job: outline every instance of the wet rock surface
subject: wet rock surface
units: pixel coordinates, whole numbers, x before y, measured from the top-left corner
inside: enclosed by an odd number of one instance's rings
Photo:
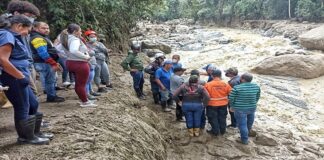
[[[317,28],[315,28],[299,36],[299,41],[303,47],[308,48],[306,49],[317,50],[324,50],[324,25]]]

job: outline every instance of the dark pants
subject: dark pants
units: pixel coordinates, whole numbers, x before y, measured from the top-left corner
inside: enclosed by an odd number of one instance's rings
[[[201,118],[201,127],[199,128],[204,129],[206,125],[206,109],[207,108],[203,107]]]
[[[28,119],[29,115],[34,115],[37,113],[38,107],[38,103],[37,98],[33,92],[29,85],[25,85],[23,84],[15,78],[5,72],[3,72],[1,76],[1,81],[4,86],[8,86],[9,88],[5,93],[8,99],[12,104],[14,109],[14,117],[16,122],[21,120],[25,120]],[[22,69],[18,69],[25,75],[25,78],[29,79],[30,74],[27,68],[20,68]]]
[[[231,108],[229,104],[228,106],[229,112],[231,119],[231,126],[233,127],[237,127],[236,121],[235,117],[234,112],[231,112],[230,109]]]
[[[143,89],[144,81],[144,76],[143,71],[138,71],[136,72],[130,72],[130,73],[133,78],[133,86],[135,91],[139,89]]]
[[[75,85],[75,91],[82,102],[87,102],[88,98],[87,100],[86,85],[90,74],[90,68],[88,62],[76,61],[72,61],[68,60],[66,63],[68,70],[75,75],[76,84]]]
[[[157,104],[161,101],[160,93],[159,92],[159,88],[158,84],[154,81],[150,81],[151,85],[151,89],[153,96],[154,103]]]
[[[183,119],[183,115],[182,106],[180,106],[177,102],[176,107],[176,119],[178,120],[182,120]],[[182,101],[183,97],[182,96],[178,96],[180,101]]]
[[[200,128],[201,124],[201,116],[203,104],[201,103],[192,103],[184,102],[183,105],[183,111],[185,115],[186,121],[186,125],[188,129],[195,128]]]
[[[225,134],[226,130],[226,125],[227,109],[227,105],[225,106],[207,106],[207,113],[208,121],[212,127],[212,133],[216,135],[223,134]]]

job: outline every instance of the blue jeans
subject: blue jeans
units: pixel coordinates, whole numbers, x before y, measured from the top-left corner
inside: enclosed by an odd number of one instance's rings
[[[225,106],[207,106],[207,113],[208,121],[212,127],[212,133],[216,135],[223,134],[225,134],[226,130],[226,118],[228,113],[227,112],[227,105]]]
[[[235,109],[234,113],[238,127],[240,131],[240,133],[241,139],[243,143],[248,143],[248,134],[251,129],[254,122],[255,114],[256,109],[254,107],[253,109],[243,110]]]
[[[130,72],[130,73],[133,78],[133,86],[135,90],[137,90],[143,88],[144,82],[144,76],[143,71],[138,71],[136,72]]]
[[[203,106],[203,104],[201,103],[192,103],[184,102],[182,106],[182,109],[186,119],[186,125],[188,129],[195,128],[200,128],[201,126],[201,117]]]
[[[62,82],[67,82],[68,74],[68,70],[66,66],[66,58],[62,58],[60,57],[58,61],[62,68],[63,69],[62,74]]]
[[[1,78],[1,82],[2,82],[4,86],[8,86],[9,88],[5,93],[8,99],[12,104],[14,109],[14,117],[15,121],[24,120],[28,119],[29,115],[34,115],[37,113],[38,107],[38,103],[37,98],[33,92],[29,85],[25,85],[23,84],[15,78],[3,71],[2,75],[0,76]],[[30,75],[28,68],[19,68],[19,69],[25,76],[25,78],[29,79]]]
[[[91,67],[90,65],[90,72],[88,80],[86,86],[86,93],[89,95],[92,90],[92,81],[94,80],[95,72],[95,67]]]
[[[43,63],[34,63],[35,69],[38,73],[39,71],[42,81],[44,87],[45,85],[45,90],[47,94],[47,99],[50,99],[56,97],[55,83],[56,83],[55,71],[53,70],[49,64]]]
[[[172,96],[171,92],[167,89],[165,91],[161,90],[160,89],[159,93],[160,91],[161,101],[168,101],[172,100]]]
[[[204,129],[205,128],[206,122],[206,109],[204,106],[202,110],[201,121],[201,127],[199,128]]]

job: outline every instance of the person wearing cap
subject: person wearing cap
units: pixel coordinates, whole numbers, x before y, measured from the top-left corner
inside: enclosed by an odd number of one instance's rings
[[[206,105],[204,105],[202,111],[201,118],[201,122],[200,131],[204,131],[206,124]],[[197,77],[198,75],[198,84],[199,84],[203,86],[205,86],[206,82],[206,81],[200,79],[200,72],[197,70],[193,70],[190,72],[190,76],[196,75]]]
[[[251,83],[253,79],[253,75],[249,74],[250,73],[246,73],[242,75],[241,74],[240,82],[241,80],[241,84],[235,86],[229,96],[229,98],[231,109],[234,113],[240,133],[240,138],[238,141],[239,143],[248,144],[248,137],[250,136],[254,136],[256,135],[255,131],[252,130],[252,126],[253,126],[257,103],[258,102],[260,97],[261,91],[260,87],[256,84],[255,83]]]
[[[175,73],[171,76],[170,82],[171,88],[171,93],[174,94],[174,93],[184,82],[184,78],[180,76],[182,76],[186,70],[187,69],[185,69],[181,67],[176,67],[178,68],[174,68],[173,72]],[[182,104],[176,103],[176,120],[179,121],[183,121],[183,113],[181,105]],[[182,96],[181,93],[178,97],[181,102],[182,100]]]
[[[158,69],[162,67],[162,64],[165,58],[165,55],[162,53],[157,53],[155,56],[155,60],[146,67],[145,67],[144,71],[149,74],[150,74],[150,78],[151,90],[153,95],[153,99],[155,104],[159,104],[160,103],[160,99],[159,86],[156,82],[155,79],[155,73]]]
[[[189,132],[189,136],[191,137],[200,135],[201,120],[201,116],[203,108],[203,106],[207,104],[210,98],[208,93],[204,87],[198,83],[199,79],[199,77],[195,75],[191,75],[189,79],[189,82],[187,82],[180,86],[174,93],[173,97],[177,103],[183,104],[182,105],[182,109],[184,113],[186,120],[186,125]],[[179,99],[179,95],[180,95],[184,96],[182,100]]]
[[[94,53],[94,57],[96,62],[94,70],[95,74],[94,75],[94,79],[95,83],[98,88],[98,92],[107,92],[107,89],[112,89],[112,85],[110,80],[110,76],[109,67],[106,61],[109,61],[109,57],[108,53],[109,51],[105,46],[104,44],[98,41],[97,34],[96,32],[91,30],[87,30],[85,33],[85,34],[87,37],[88,41],[87,45]],[[106,84],[106,88],[104,87],[100,87],[101,81],[101,77],[103,77],[103,79]],[[92,95],[96,96],[97,94],[94,92],[92,92]]]
[[[233,87],[240,84],[240,75],[239,77],[237,68],[233,67],[230,68],[226,70],[225,71],[225,76],[230,78],[230,80],[228,82],[232,88],[235,88]],[[235,115],[234,117],[234,112],[232,112],[230,108],[231,108],[230,103],[228,106],[231,119],[231,124],[227,126],[230,127],[236,128],[237,125],[236,124]]]
[[[30,42],[29,42],[33,57],[34,65],[35,68],[37,72],[39,72],[43,80],[41,81],[43,86],[45,87],[45,92],[46,90],[47,97],[46,101],[49,102],[63,102],[66,100],[62,97],[57,96],[55,87],[56,81],[56,72],[58,71],[62,71],[62,67],[59,65],[58,60],[59,58],[58,53],[59,51],[54,47],[52,42],[49,37],[50,29],[49,30],[49,25],[44,22],[36,22],[33,27],[33,29],[31,33],[30,34]]]
[[[228,83],[221,80],[222,74],[221,70],[217,69],[212,71],[212,75],[214,79],[206,84],[205,87],[208,92],[210,96],[210,100],[207,107],[207,113],[208,121],[210,124],[212,128],[211,130],[207,132],[213,135],[221,135],[225,134],[226,130],[227,104],[228,106],[228,97],[230,93],[232,88],[231,87]]]
[[[202,68],[207,72],[205,73],[201,73],[199,74],[208,76],[208,78],[207,82],[209,82],[213,80],[212,71],[216,69],[217,69],[213,64],[209,64],[206,66]]]
[[[146,99],[144,93],[143,94],[144,78],[144,74],[143,72],[144,68],[143,63],[138,54],[141,52],[141,46],[139,42],[132,42],[131,46],[131,50],[128,52],[128,56],[122,61],[121,65],[125,71],[130,71],[130,73],[133,79],[133,86],[138,98],[142,100],[144,100]]]
[[[165,60],[162,67],[157,70],[155,74],[155,80],[156,82],[159,86],[159,90],[161,98],[161,105],[164,112],[169,112],[172,110],[168,107],[171,107],[173,102],[172,97],[170,85],[170,80],[172,73],[171,68],[172,70],[172,61],[170,60]]]

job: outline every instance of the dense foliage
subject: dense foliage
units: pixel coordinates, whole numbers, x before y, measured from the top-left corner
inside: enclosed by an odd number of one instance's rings
[[[210,20],[215,21],[222,21],[235,19],[244,20],[269,19],[273,20],[295,18],[311,21],[324,21],[324,0],[164,0],[166,8],[157,12],[154,16],[155,19],[164,20],[178,18],[180,17],[185,18],[194,18],[195,20],[208,21]],[[173,12],[176,10],[178,12]]]
[[[127,43],[130,29],[133,28],[137,20],[145,18],[151,15],[152,10],[162,2],[162,0],[63,0],[28,0],[35,4],[41,11],[41,16],[36,20],[42,20],[47,22],[50,24],[52,31],[52,38],[56,35],[70,23],[76,23],[81,25],[83,29],[92,28],[98,32],[107,35],[110,45],[119,44],[113,47],[121,49],[122,44]],[[1,0],[0,7],[0,13],[4,12],[8,3],[11,0]]]

